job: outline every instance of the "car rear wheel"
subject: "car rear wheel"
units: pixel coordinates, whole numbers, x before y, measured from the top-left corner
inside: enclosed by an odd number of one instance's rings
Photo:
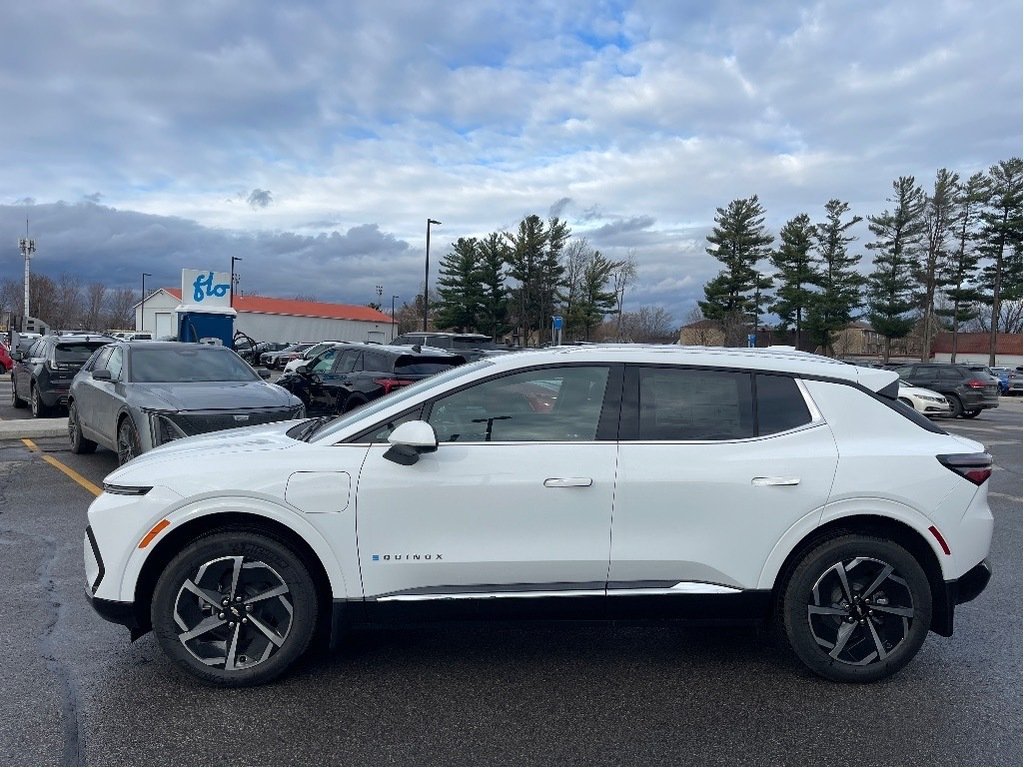
[[[964,412],[964,407],[959,397],[955,395],[948,395],[947,399],[951,407],[951,416],[954,418],[960,417]]]
[[[87,439],[82,435],[76,403],[73,400],[68,407],[68,429],[70,445],[72,453],[79,454],[88,454],[96,451],[97,443]]]
[[[24,408],[26,405],[26,401],[19,397],[17,393],[16,384],[12,373],[11,388],[11,403],[13,408]]]
[[[911,660],[923,644],[931,623],[932,601],[928,579],[919,563],[908,551],[891,541],[866,535],[848,534],[827,541],[808,551],[797,563],[784,587],[780,619],[791,649],[814,674],[839,682],[871,682],[893,675]]]
[[[49,413],[49,409],[42,400],[41,396],[37,387],[33,386],[30,393],[31,411],[33,417],[37,418],[46,417]]]
[[[118,427],[117,446],[118,459],[119,465],[123,465],[141,453],[141,446],[138,432],[133,423],[130,417],[125,417]]]
[[[152,629],[165,653],[180,667],[205,682],[218,686],[235,687],[266,683],[286,671],[308,648],[317,622],[316,588],[306,567],[291,548],[274,538],[250,531],[231,530],[212,533],[189,544],[166,566],[157,583],[151,606]]]

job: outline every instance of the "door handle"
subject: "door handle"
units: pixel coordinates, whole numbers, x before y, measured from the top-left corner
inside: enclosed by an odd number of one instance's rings
[[[565,478],[548,478],[544,480],[543,487],[553,488],[576,487],[589,487],[593,485],[593,478],[579,477],[569,477]]]
[[[795,486],[800,484],[800,478],[796,477],[768,477],[761,476],[752,478],[751,483],[754,486]]]

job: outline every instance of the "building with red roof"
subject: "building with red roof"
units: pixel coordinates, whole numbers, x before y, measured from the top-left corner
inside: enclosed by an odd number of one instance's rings
[[[389,342],[395,337],[395,327],[390,316],[369,306],[328,303],[237,294],[232,302],[237,315],[234,328],[257,340],[274,342],[336,340]],[[153,332],[154,338],[176,335],[175,309],[182,304],[181,288],[162,288],[148,295],[135,307],[136,329]]]

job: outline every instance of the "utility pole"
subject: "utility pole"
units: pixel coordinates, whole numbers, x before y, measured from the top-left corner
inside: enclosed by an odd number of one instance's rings
[[[435,220],[428,218],[426,225],[426,247],[425,270],[424,288],[423,297],[423,332],[427,331],[428,321],[428,315],[429,275],[430,232],[431,225],[441,225],[440,221]]]
[[[234,298],[235,294],[236,280],[235,265],[236,261],[243,261],[242,257],[231,256],[231,261],[230,293],[229,306],[233,307]]]
[[[397,335],[397,327],[395,307],[395,301],[400,297],[397,295],[393,295],[391,301],[392,334],[392,338],[391,341],[393,342]]]
[[[30,310],[30,260],[36,249],[36,244],[34,240],[29,238],[29,220],[26,218],[26,237],[19,240],[19,245],[20,251],[24,259],[24,312],[22,320],[22,331],[28,331],[28,321]]]
[[[151,273],[142,272],[142,295],[140,309],[140,324],[137,330],[141,331],[145,331],[145,317],[144,313],[146,296],[146,289],[145,287],[146,277],[152,277]]]

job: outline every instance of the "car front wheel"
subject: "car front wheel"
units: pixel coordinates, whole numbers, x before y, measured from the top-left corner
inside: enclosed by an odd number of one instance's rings
[[[956,418],[962,416],[964,412],[964,407],[959,397],[955,395],[948,395],[947,399],[951,407],[951,417]]]
[[[130,417],[125,417],[118,427],[117,442],[118,464],[122,465],[133,459],[141,453],[141,444],[137,429]]]
[[[915,558],[905,549],[891,541],[865,535],[847,534],[827,541],[808,551],[797,563],[784,587],[780,616],[785,634],[794,653],[815,674],[839,682],[871,682],[893,675],[911,660],[923,644],[931,623],[932,601],[928,578]]]
[[[151,605],[152,626],[163,651],[180,667],[205,682],[218,686],[235,687],[266,683],[283,673],[305,652],[313,636],[317,618],[316,589],[306,567],[292,549],[273,537],[249,531],[231,530],[212,533],[189,544],[167,566],[158,580]]]

